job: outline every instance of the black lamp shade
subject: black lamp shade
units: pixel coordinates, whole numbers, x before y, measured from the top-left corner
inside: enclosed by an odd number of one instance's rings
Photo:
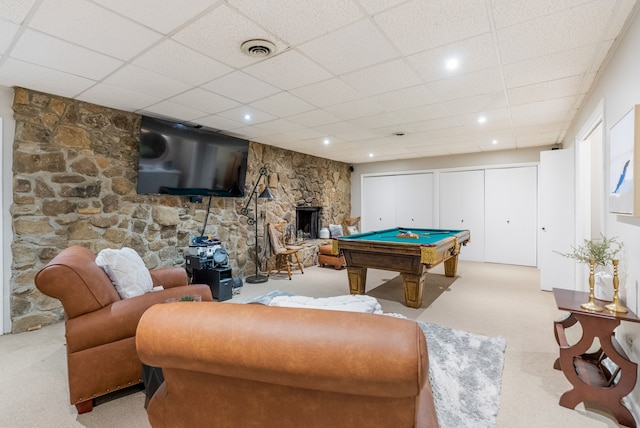
[[[270,191],[268,187],[265,187],[265,188],[258,197],[258,198],[273,199],[275,198],[273,194]]]

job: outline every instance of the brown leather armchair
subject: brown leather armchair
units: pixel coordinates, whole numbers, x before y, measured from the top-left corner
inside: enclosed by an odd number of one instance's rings
[[[65,249],[38,272],[35,278],[35,284],[42,293],[60,300],[65,312],[67,362],[70,402],[76,406],[78,413],[85,413],[93,410],[93,398],[142,382],[142,371],[135,345],[135,334],[140,317],[152,305],[187,294],[201,296],[203,300],[213,300],[208,285],[189,285],[185,268],[174,267],[150,270],[154,285],[161,285],[166,289],[122,300],[104,270],[95,263],[96,255],[86,247],[74,246]]]
[[[373,314],[213,302],[196,304],[180,303],[153,306],[145,313],[139,323],[136,341],[139,356],[145,364],[162,368],[165,380],[150,401],[147,410],[152,427],[226,426],[231,427],[347,427],[364,426],[387,427],[439,427],[428,374],[428,355],[424,334],[414,321]]]

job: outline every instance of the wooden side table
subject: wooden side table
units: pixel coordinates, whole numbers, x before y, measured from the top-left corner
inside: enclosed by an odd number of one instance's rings
[[[620,424],[636,428],[636,422],[632,414],[622,402],[622,398],[629,394],[634,388],[637,378],[637,364],[629,359],[615,338],[614,331],[621,321],[626,321],[640,323],[640,319],[632,312],[615,314],[605,310],[601,312],[593,312],[582,309],[580,305],[589,300],[589,293],[554,288],[553,293],[558,309],[568,311],[568,316],[554,323],[554,329],[556,340],[560,348],[559,357],[554,364],[554,368],[562,371],[574,388],[562,394],[559,403],[562,407],[573,409],[580,403],[597,403],[608,409]],[[565,329],[577,323],[581,325],[583,332],[581,339],[575,345],[569,345],[565,333]],[[587,354],[596,337],[600,341],[600,350]],[[599,305],[604,307],[607,302],[596,300]]]

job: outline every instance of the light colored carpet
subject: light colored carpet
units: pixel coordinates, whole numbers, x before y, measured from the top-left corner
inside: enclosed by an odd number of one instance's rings
[[[591,411],[587,412],[581,404],[575,411],[558,406],[559,397],[571,387],[561,372],[551,368],[559,352],[553,333],[553,321],[563,314],[556,309],[552,294],[540,291],[538,270],[533,268],[469,262],[460,262],[457,279],[427,308],[409,309],[399,301],[378,299],[384,312],[401,313],[409,318],[492,337],[503,336],[507,343],[497,424],[497,428],[542,427],[618,427],[611,419]],[[98,404],[91,413],[78,415],[68,398],[63,323],[32,332],[0,336],[0,427],[149,427],[144,406],[144,393],[139,391]],[[325,297],[348,294],[346,271],[331,268],[309,267],[303,275],[296,271],[290,282],[285,274],[272,276],[265,284],[245,284],[240,295],[234,296],[230,302],[239,303],[274,290],[315,297]],[[370,269],[367,278],[367,292],[397,277],[396,273]],[[432,273],[442,273],[438,266]]]
[[[429,377],[439,421],[440,428],[483,427],[488,428],[495,427],[500,399],[500,389],[506,344],[504,338],[493,338],[466,332],[435,324],[417,321],[425,335],[428,344],[429,366]],[[305,306],[321,309],[325,307],[327,298],[301,298],[295,295],[277,290],[248,300],[243,303],[259,303],[272,306],[278,299],[286,298],[284,306],[300,307],[299,302]],[[330,303],[336,300],[361,298],[366,296],[341,296],[328,299]],[[373,312],[373,308],[363,308],[363,312]],[[295,302],[288,301],[292,295]],[[401,315],[389,314],[393,316],[404,317]],[[388,282],[379,288],[388,286]]]

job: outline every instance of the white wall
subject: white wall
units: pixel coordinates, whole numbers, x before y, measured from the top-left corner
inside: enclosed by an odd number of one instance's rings
[[[12,107],[13,99],[13,89],[0,85],[0,117],[2,121],[2,139],[0,171],[1,177],[1,184],[0,193],[1,197],[0,240],[2,244],[0,248],[0,261],[1,283],[0,290],[2,309],[0,313],[0,323],[2,327],[0,333],[7,333],[11,331],[10,310],[10,285],[12,258],[11,246],[12,236],[12,225],[10,211],[12,200],[12,190],[13,186],[12,169],[13,146],[15,126]]]
[[[609,160],[610,129],[619,119],[635,105],[640,103],[640,37],[640,13],[636,13],[614,51],[610,54],[590,92],[586,98],[565,138],[565,146],[575,145],[581,128],[586,125],[601,101],[604,107],[603,125],[604,129],[604,177],[606,193],[610,191],[608,158]],[[608,205],[605,198],[604,233],[608,236],[618,236],[625,246],[625,253],[622,260],[620,285],[623,302],[637,314],[640,307],[639,287],[640,275],[640,218],[616,215],[608,213]],[[622,323],[616,335],[631,358],[636,362],[640,362],[640,324]],[[632,404],[632,412],[636,415],[640,415],[640,386],[638,384],[627,403]]]

